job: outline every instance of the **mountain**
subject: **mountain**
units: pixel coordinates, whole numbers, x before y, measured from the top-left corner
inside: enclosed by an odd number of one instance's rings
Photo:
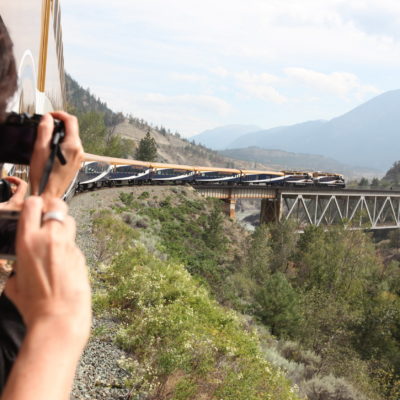
[[[226,144],[231,142],[243,135],[247,134],[247,133],[261,130],[261,128],[254,125],[228,125],[208,130],[193,136],[189,139],[194,140],[194,141],[210,148],[214,150],[221,150],[226,148]]]
[[[316,121],[311,121],[289,126],[281,126],[266,130],[256,131],[243,135],[228,145],[228,148],[241,148],[251,146],[255,146],[267,149],[280,149],[291,152],[318,153],[307,149],[312,145],[313,135],[319,131],[326,123],[326,121],[318,120]]]
[[[76,81],[66,73],[66,93],[68,108],[69,111],[77,115],[81,122],[83,114],[94,112],[101,114],[103,118],[110,135],[117,135],[123,138],[131,140],[136,148],[141,139],[145,136],[148,130],[156,141],[158,150],[158,161],[175,164],[194,165],[237,168],[240,169],[249,169],[254,163],[246,161],[229,158],[222,155],[217,152],[199,144],[195,144],[184,138],[177,133],[172,134],[170,130],[163,127],[154,126],[142,119],[111,110],[106,103],[93,94],[89,89],[85,89]],[[266,165],[258,164],[259,168],[266,169],[281,169],[280,165]]]
[[[195,165],[236,168],[241,169],[270,169],[274,170],[293,169],[307,169],[326,170],[344,173],[347,178],[373,177],[381,175],[372,169],[355,169],[331,159],[320,156],[307,154],[295,154],[277,150],[253,149],[232,150],[232,152],[218,152],[182,137],[177,133],[172,134],[170,130],[163,127],[154,126],[142,119],[111,110],[107,104],[67,75],[66,79],[67,87],[67,102],[72,113],[78,111],[78,117],[85,113],[94,111],[103,114],[106,126],[111,133],[133,141],[135,148],[148,130],[156,141],[158,148],[158,161],[177,164]],[[254,130],[259,130],[251,135],[260,133],[259,128],[255,126],[232,125],[204,132],[203,134],[221,131],[226,143],[237,134]],[[303,136],[324,124],[324,121],[315,121],[297,125],[296,132],[300,132]],[[294,127],[279,127],[271,130],[279,135]],[[201,136],[202,133],[189,139]],[[212,138],[212,134],[208,137]]]
[[[394,185],[399,186],[400,180],[400,161],[396,161],[390,169],[388,170],[383,178],[383,181],[389,182],[389,183]]]
[[[280,150],[268,150],[253,146],[251,147],[236,149],[230,149],[219,151],[221,155],[235,159],[245,160],[253,163],[252,168],[258,168],[257,163],[265,165],[280,165],[280,169],[293,170],[326,171],[341,173],[345,175],[347,179],[357,179],[360,177],[372,178],[382,175],[379,171],[369,168],[355,168],[337,161],[331,158],[319,155],[298,153],[288,152]]]
[[[305,153],[319,154],[330,157],[347,164],[371,167],[382,171],[389,168],[394,161],[400,159],[400,90],[394,90],[382,94],[361,105],[345,114],[329,121],[313,121],[295,125],[270,129],[246,134],[231,142],[227,148],[238,148],[252,146],[258,146],[266,149],[277,148],[287,151]]]

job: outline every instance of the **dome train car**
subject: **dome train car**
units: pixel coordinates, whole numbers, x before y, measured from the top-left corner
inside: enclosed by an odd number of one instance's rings
[[[8,111],[13,111],[19,113],[42,114],[55,110],[63,110],[66,104],[65,96],[64,64],[60,5],[58,0],[44,0],[40,1],[24,0],[1,0],[0,5],[0,17],[7,28],[14,44],[14,53],[19,80],[17,92],[9,105]],[[28,168],[24,166],[16,166],[9,168],[8,174],[15,175],[27,180]]]
[[[14,44],[14,53],[19,79],[19,87],[16,95],[10,105],[10,111],[41,114],[58,109],[64,109],[65,103],[65,91],[63,45],[62,43],[61,16],[59,0],[45,0],[41,1],[21,0],[2,0],[0,6],[0,16],[7,28]]]
[[[335,173],[309,172],[299,171],[270,171],[204,167],[184,165],[154,163],[132,160],[115,159],[90,155],[90,159],[95,161],[87,161],[79,172],[76,188],[77,192],[104,187],[127,185],[158,184],[164,183],[179,184],[188,183],[194,185],[208,184],[225,185],[259,185],[283,187],[287,186],[298,187],[320,187],[345,188],[345,183],[343,175]]]

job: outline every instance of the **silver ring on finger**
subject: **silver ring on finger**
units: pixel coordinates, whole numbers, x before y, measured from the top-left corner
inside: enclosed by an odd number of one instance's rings
[[[50,220],[54,220],[60,222],[60,223],[64,223],[65,219],[65,215],[63,212],[57,211],[49,211],[43,215],[42,222],[43,223]]]

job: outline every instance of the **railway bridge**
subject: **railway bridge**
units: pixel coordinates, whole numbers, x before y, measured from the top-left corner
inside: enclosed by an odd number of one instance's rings
[[[193,186],[202,196],[222,199],[226,204],[226,210],[231,218],[235,218],[235,207],[238,199],[261,199],[260,223],[282,221],[292,218],[298,220],[299,230],[308,225],[327,226],[345,222],[350,229],[387,229],[400,228],[400,191],[386,190],[372,190],[346,189],[319,187],[278,187],[259,185],[242,185],[204,184]],[[85,153],[85,161],[100,161],[113,165],[137,165],[141,161],[113,158]],[[163,166],[171,166],[168,164],[159,164]]]
[[[289,220],[290,218],[298,220],[300,230],[307,225],[326,226],[344,222],[352,229],[369,229],[374,230],[379,229],[400,228],[400,191],[384,190],[371,190],[299,187],[295,188],[288,187],[278,188],[257,185],[247,186],[233,186],[199,185],[194,188],[203,196],[216,198],[224,200],[226,204],[226,210],[231,218],[235,218],[235,208],[237,199],[261,199],[260,223]]]

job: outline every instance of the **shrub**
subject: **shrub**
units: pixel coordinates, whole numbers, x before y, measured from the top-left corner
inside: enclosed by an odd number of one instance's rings
[[[226,400],[275,399],[287,400],[297,398],[291,393],[289,383],[261,357],[257,338],[254,333],[246,333],[240,320],[234,313],[222,309],[215,301],[211,300],[206,290],[193,280],[189,273],[179,264],[162,262],[151,255],[144,248],[129,248],[117,256],[103,276],[108,291],[98,295],[95,301],[97,308],[107,310],[122,322],[118,335],[118,343],[125,349],[133,354],[135,359],[147,370],[139,384],[135,376],[135,384],[139,387],[155,387],[159,395],[171,375],[181,372],[182,378],[176,383],[177,399],[191,399],[193,394],[206,390],[212,393],[214,398],[221,398]],[[130,369],[138,368],[133,360]]]
[[[297,362],[289,360],[283,357],[276,348],[270,347],[263,352],[267,360],[273,365],[281,369],[290,380],[292,382],[299,386],[307,380],[313,378],[316,372],[313,368]]]
[[[304,350],[298,343],[290,341],[280,341],[278,344],[278,348],[283,357],[287,359],[292,360],[298,363],[301,363],[305,365],[314,367],[316,369],[320,368],[321,362],[321,357],[313,352],[308,350]]]
[[[122,217],[123,221],[132,227],[136,228],[140,228],[147,229],[150,225],[150,220],[147,216],[143,216],[137,215],[130,213],[124,213]]]
[[[110,210],[101,210],[94,215],[92,228],[97,240],[98,254],[98,259],[104,262],[106,262],[117,254],[124,250],[125,246],[129,245],[140,236],[138,232],[130,227],[120,219],[115,217]]]
[[[150,196],[149,192],[145,191],[143,191],[138,197],[138,199],[145,200],[143,199],[148,199]]]
[[[100,211],[94,221],[94,230],[109,252],[115,251],[110,264],[102,270],[101,279],[102,285],[95,296],[94,305],[98,313],[106,313],[120,323],[116,335],[118,344],[133,356],[124,361],[124,367],[130,371],[132,376],[127,384],[132,387],[132,396],[151,396],[165,399],[167,387],[173,399],[187,400],[207,394],[210,398],[220,398],[226,400],[295,400],[296,396],[283,376],[262,357],[256,333],[245,330],[245,325],[234,312],[225,310],[211,299],[206,289],[194,279],[183,266],[172,260],[165,262],[157,258],[142,247],[137,247],[131,237],[135,230],[109,211]]]
[[[341,378],[336,378],[331,375],[323,377],[317,377],[305,383],[303,389],[309,400],[368,400],[358,392],[347,382]]]

